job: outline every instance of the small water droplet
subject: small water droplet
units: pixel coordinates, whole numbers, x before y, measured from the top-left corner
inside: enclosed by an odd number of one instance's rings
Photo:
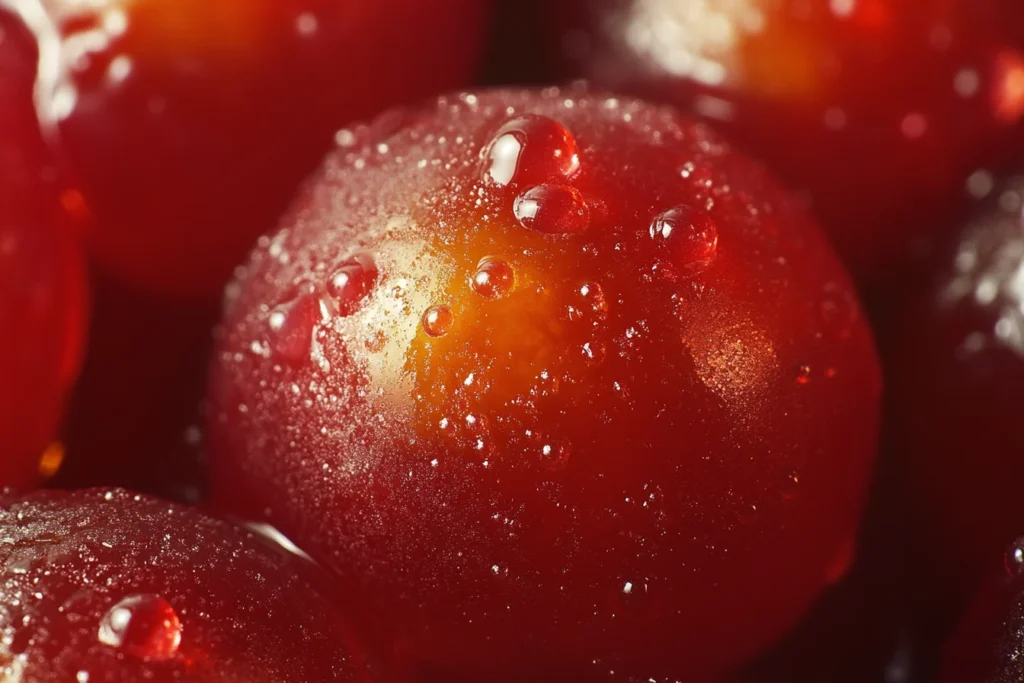
[[[806,385],[810,382],[812,370],[808,365],[801,365],[797,368],[796,375],[796,383],[800,385]]]
[[[311,348],[314,327],[319,316],[319,302],[316,296],[305,294],[294,300],[280,305],[272,310],[268,318],[268,324],[270,328],[270,344],[272,351],[288,363],[297,364],[308,358]]]
[[[527,115],[510,119],[496,132],[485,154],[488,163],[487,175],[497,186],[506,186],[514,181],[521,184],[532,184],[556,179],[567,180],[573,177],[580,168],[579,151],[572,133],[555,120],[545,116]]]
[[[782,484],[781,493],[783,499],[787,501],[794,500],[797,496],[800,480],[799,471],[793,470],[786,475]]]
[[[130,656],[148,661],[164,661],[173,658],[181,642],[181,624],[175,611],[167,601],[160,596],[149,594],[128,596],[113,606],[101,619],[97,638],[101,643],[116,648]]]
[[[428,308],[422,317],[421,322],[424,332],[431,337],[439,337],[443,336],[449,332],[454,322],[454,316],[450,308],[444,305],[439,305]]]
[[[603,320],[607,318],[608,304],[603,289],[600,284],[593,282],[589,282],[580,286],[578,292],[586,303],[584,308],[594,314],[595,319]]]
[[[580,233],[588,229],[590,213],[586,203],[580,192],[571,186],[546,184],[533,187],[516,198],[513,209],[515,216],[523,226],[531,230],[548,234]]]
[[[750,505],[741,509],[738,514],[738,518],[741,524],[745,525],[749,525],[754,523],[759,519],[760,513],[756,505]]]
[[[336,303],[340,315],[348,315],[355,311],[359,304],[369,293],[377,281],[378,273],[375,262],[370,255],[361,254],[348,259],[337,268],[331,275],[327,284],[327,290]]]
[[[534,433],[533,438],[538,447],[541,462],[546,469],[552,472],[561,472],[566,469],[571,459],[572,452],[571,445],[567,442],[563,440],[546,437],[545,435]]]
[[[644,606],[648,603],[649,595],[649,586],[646,579],[635,579],[631,580],[627,580],[622,583],[619,596],[622,604],[632,609],[640,608]]]
[[[708,263],[717,254],[718,232],[716,225],[708,212],[688,206],[679,206],[668,210],[657,216],[652,222],[649,229],[652,239],[667,246],[676,265],[691,266]]]
[[[592,341],[583,344],[582,349],[583,356],[588,363],[594,365],[598,365],[604,362],[607,357],[607,347],[603,342],[597,341]]]
[[[1024,573],[1024,536],[1017,538],[1009,547],[1005,553],[1004,564],[1006,570],[1011,577],[1016,577]]]
[[[481,259],[471,279],[471,287],[478,294],[490,299],[498,299],[506,296],[513,290],[515,279],[514,270],[508,262],[502,259],[490,256]]]

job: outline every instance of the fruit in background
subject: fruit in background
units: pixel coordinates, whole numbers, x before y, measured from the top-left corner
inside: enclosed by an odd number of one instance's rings
[[[848,565],[875,450],[880,380],[870,335],[847,276],[812,220],[756,166],[702,125],[634,100],[553,89],[454,95],[339,134],[342,145],[303,193],[278,233],[263,238],[229,292],[211,379],[210,437],[212,504],[241,515],[269,520],[346,579],[361,615],[392,643],[393,660],[432,680],[636,680],[671,676],[697,680],[736,666],[781,637]]]
[[[78,236],[77,195],[62,186],[59,173],[35,127],[31,98],[32,82],[21,68],[31,59],[30,41],[16,24],[0,21],[0,64],[9,65],[0,74],[0,140],[18,140],[18,145],[0,144],[0,326],[4,331],[0,338],[0,430],[4,435],[0,450],[0,485],[27,487],[39,482],[59,466],[63,447],[55,441],[65,399],[78,374],[87,326],[87,288]]]
[[[418,98],[467,82],[472,75],[486,5],[478,0],[404,0],[397,2],[318,0],[108,0],[85,3],[68,0],[3,0],[0,5],[20,15],[36,34],[41,53],[37,103],[42,126],[70,163],[96,224],[88,237],[94,257],[109,271],[135,284],[167,294],[207,296],[218,292],[258,235],[273,225],[301,180],[330,148],[333,133],[348,120],[373,114],[387,105]]]
[[[766,159],[793,187],[808,190],[814,209],[857,279],[875,285],[903,276],[908,257],[922,252],[995,168],[1020,157],[1024,109],[1024,54],[1019,51],[1020,4],[963,0],[834,0],[830,2],[743,0],[582,0],[568,5],[560,20],[546,23],[563,29],[556,36],[573,71],[607,87],[625,89],[653,100],[673,103],[711,120],[741,146]]]
[[[30,683],[54,681],[249,683],[257,681],[315,683],[368,681],[363,662],[344,616],[318,581],[323,578],[304,560],[246,530],[178,505],[120,490],[91,490],[70,493],[49,491],[22,496],[0,495],[0,605],[0,677]]]

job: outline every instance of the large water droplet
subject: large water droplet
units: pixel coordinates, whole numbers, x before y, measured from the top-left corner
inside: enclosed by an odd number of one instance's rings
[[[130,656],[149,661],[162,661],[173,658],[181,642],[181,624],[175,611],[167,601],[160,596],[149,594],[141,594],[127,597],[111,607],[101,620],[97,637],[101,643],[116,648]]]
[[[498,130],[486,151],[486,158],[488,162],[487,175],[497,186],[505,186],[514,181],[520,184],[532,184],[554,180],[568,180],[576,174],[580,167],[579,152],[576,142],[570,131],[553,119],[538,115],[526,115],[511,119]]]
[[[348,259],[338,267],[330,277],[327,284],[327,291],[335,300],[340,315],[348,315],[356,310],[360,301],[369,294],[377,280],[378,272],[373,258],[366,254],[361,254]]]
[[[534,187],[517,197],[514,203],[514,215],[524,227],[539,232],[550,234],[580,233],[588,229],[590,214],[587,205],[579,191],[570,186],[545,184]]]
[[[484,257],[479,263],[471,279],[471,286],[475,292],[489,299],[497,299],[508,295],[512,290],[515,280],[514,270],[508,262],[496,257]]]
[[[1024,536],[1018,538],[1007,548],[1004,559],[1004,565],[1009,575],[1013,577],[1020,576],[1024,571]]]
[[[319,301],[315,295],[305,294],[294,300],[280,305],[271,311],[268,320],[270,331],[270,344],[272,351],[288,363],[295,364],[303,362],[309,355],[311,347],[314,327],[320,314]]]
[[[454,322],[454,316],[450,308],[444,305],[439,305],[428,308],[423,315],[421,321],[424,332],[431,337],[441,337],[449,332]]]
[[[705,264],[714,258],[717,251],[718,239],[718,229],[709,213],[703,210],[687,206],[678,206],[658,215],[652,222],[649,229],[652,239],[666,245],[673,257],[673,261],[678,265],[687,266]]]

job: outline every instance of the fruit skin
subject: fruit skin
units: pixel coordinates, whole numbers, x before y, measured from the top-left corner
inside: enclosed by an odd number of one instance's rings
[[[0,547],[0,672],[25,683],[84,680],[92,682],[176,681],[197,683],[322,682],[366,680],[360,653],[344,616],[309,563],[247,530],[181,506],[119,489],[97,489],[72,492],[48,491],[21,496],[7,492],[0,497],[0,528],[5,541]],[[180,630],[158,620],[151,633],[126,630],[125,647],[116,647],[101,625],[110,621],[112,607],[141,599],[161,607],[169,621],[180,621]]]
[[[891,384],[899,453],[905,468],[906,490],[913,516],[916,563],[936,582],[924,599],[931,610],[947,605],[950,613],[975,593],[991,556],[996,556],[1024,525],[1024,515],[1016,501],[1024,464],[1016,455],[1024,446],[1019,427],[1020,388],[1024,382],[1020,275],[1024,266],[1024,242],[1020,230],[1020,208],[1024,199],[1024,176],[1014,174],[997,183],[938,254],[922,287],[911,294],[899,310],[892,332]],[[945,599],[941,603],[932,598],[939,584]]]
[[[880,386],[872,341],[847,277],[813,221],[759,168],[701,125],[637,101],[553,89],[454,95],[349,132],[273,237],[263,238],[229,293],[211,376],[209,428],[211,503],[231,513],[270,520],[343,578],[361,615],[393,649],[393,666],[431,680],[592,680],[703,679],[738,665],[786,633],[817,595],[847,568],[874,454]],[[326,284],[352,255],[375,260],[375,283],[356,310],[338,316]],[[495,297],[473,291],[487,256],[510,264],[515,284]],[[491,140],[524,113],[536,115],[515,140]],[[538,182],[558,201],[523,212]],[[686,205],[702,229],[694,233],[668,211]]]
[[[88,296],[81,251],[76,232],[82,225],[66,207],[74,205],[57,167],[36,129],[31,99],[32,82],[21,69],[31,57],[30,42],[16,24],[0,19],[0,146],[0,329],[6,330],[0,338],[0,434],[0,486],[32,486],[44,477],[39,463],[46,448],[56,436],[66,396],[77,376],[85,341],[88,313]]]
[[[947,218],[967,203],[969,182],[984,182],[976,171],[990,172],[1019,159],[1024,102],[1018,85],[1024,64],[1020,31],[1021,3],[962,0],[859,0],[855,2],[825,2],[742,0],[578,0],[545,24],[564,53],[567,72],[595,83],[675,105],[705,117],[739,145],[770,163],[794,189],[803,190],[857,281],[883,289],[929,248],[936,234],[954,227]]]
[[[35,31],[52,70],[40,75],[39,115],[72,167],[97,224],[90,236],[91,253],[108,270],[138,286],[174,295],[207,296],[218,292],[259,234],[272,227],[304,176],[314,170],[338,127],[350,120],[374,114],[382,108],[469,82],[473,72],[487,4],[474,0],[400,0],[396,2],[317,0],[110,0],[85,4],[65,0],[4,0],[0,5],[21,14]]]

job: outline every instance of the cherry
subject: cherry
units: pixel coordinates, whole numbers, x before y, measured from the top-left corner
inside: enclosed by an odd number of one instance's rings
[[[1024,177],[1014,175],[995,185],[935,261],[927,286],[910,297],[893,324],[892,383],[900,428],[898,449],[906,461],[907,479],[921,553],[920,566],[941,568],[936,574],[951,604],[972,594],[987,562],[1024,523],[1024,514],[1015,502],[1024,465],[1016,455],[1024,446],[1018,423],[1019,388],[1024,380],[1024,291],[1021,286],[1024,269],[1024,237],[1021,232],[1020,213],[1024,197]]]
[[[76,219],[77,195],[62,184],[59,173],[35,127],[31,101],[32,81],[21,77],[26,60],[31,57],[27,37],[13,22],[0,22],[0,140],[19,140],[19,145],[0,145],[0,329],[0,410],[0,485],[30,486],[57,468],[63,447],[55,441],[65,398],[77,375],[84,343],[87,314],[87,293],[81,254],[75,232],[80,222]]]
[[[31,683],[47,681],[174,681],[236,683],[267,680],[309,683],[367,680],[364,666],[344,616],[307,562],[254,533],[181,506],[117,489],[72,492],[46,491],[21,497],[8,493],[0,496],[0,647],[0,677]]]
[[[870,336],[849,281],[812,220],[757,167],[701,125],[638,101],[555,89],[447,96],[407,117],[413,124],[387,135],[360,128],[345,136],[354,143],[330,157],[275,236],[263,238],[231,287],[212,371],[209,446],[213,505],[273,523],[345,578],[361,614],[391,641],[395,665],[440,680],[696,680],[737,665],[781,636],[848,565],[875,446],[880,381]],[[358,306],[338,310],[329,275],[352,257],[374,260],[376,279]],[[511,127],[522,132],[516,170],[495,175],[493,151]],[[480,268],[501,261],[495,290],[480,291]],[[578,150],[578,163],[565,164],[564,150]],[[534,201],[531,223],[521,208]]]
[[[36,34],[43,57],[36,100],[42,126],[71,163],[97,226],[89,236],[93,254],[107,269],[132,282],[168,294],[208,294],[219,291],[258,234],[272,226],[297,185],[329,149],[334,131],[348,120],[370,115],[387,105],[424,96],[469,80],[480,35],[484,4],[474,0],[407,0],[397,3],[321,0],[102,0],[84,3],[67,0],[3,0],[0,4],[19,14]]]
[[[902,275],[899,266],[926,246],[946,215],[988,176],[993,167],[1019,157],[1024,102],[1022,36],[1009,33],[1021,24],[1020,3],[961,0],[837,0],[830,2],[739,0],[582,0],[567,4],[561,19],[550,17],[540,25],[562,27],[552,32],[573,71],[600,84],[678,105],[709,119],[752,152],[767,159],[793,186],[808,190],[816,211],[857,279],[875,283]]]

